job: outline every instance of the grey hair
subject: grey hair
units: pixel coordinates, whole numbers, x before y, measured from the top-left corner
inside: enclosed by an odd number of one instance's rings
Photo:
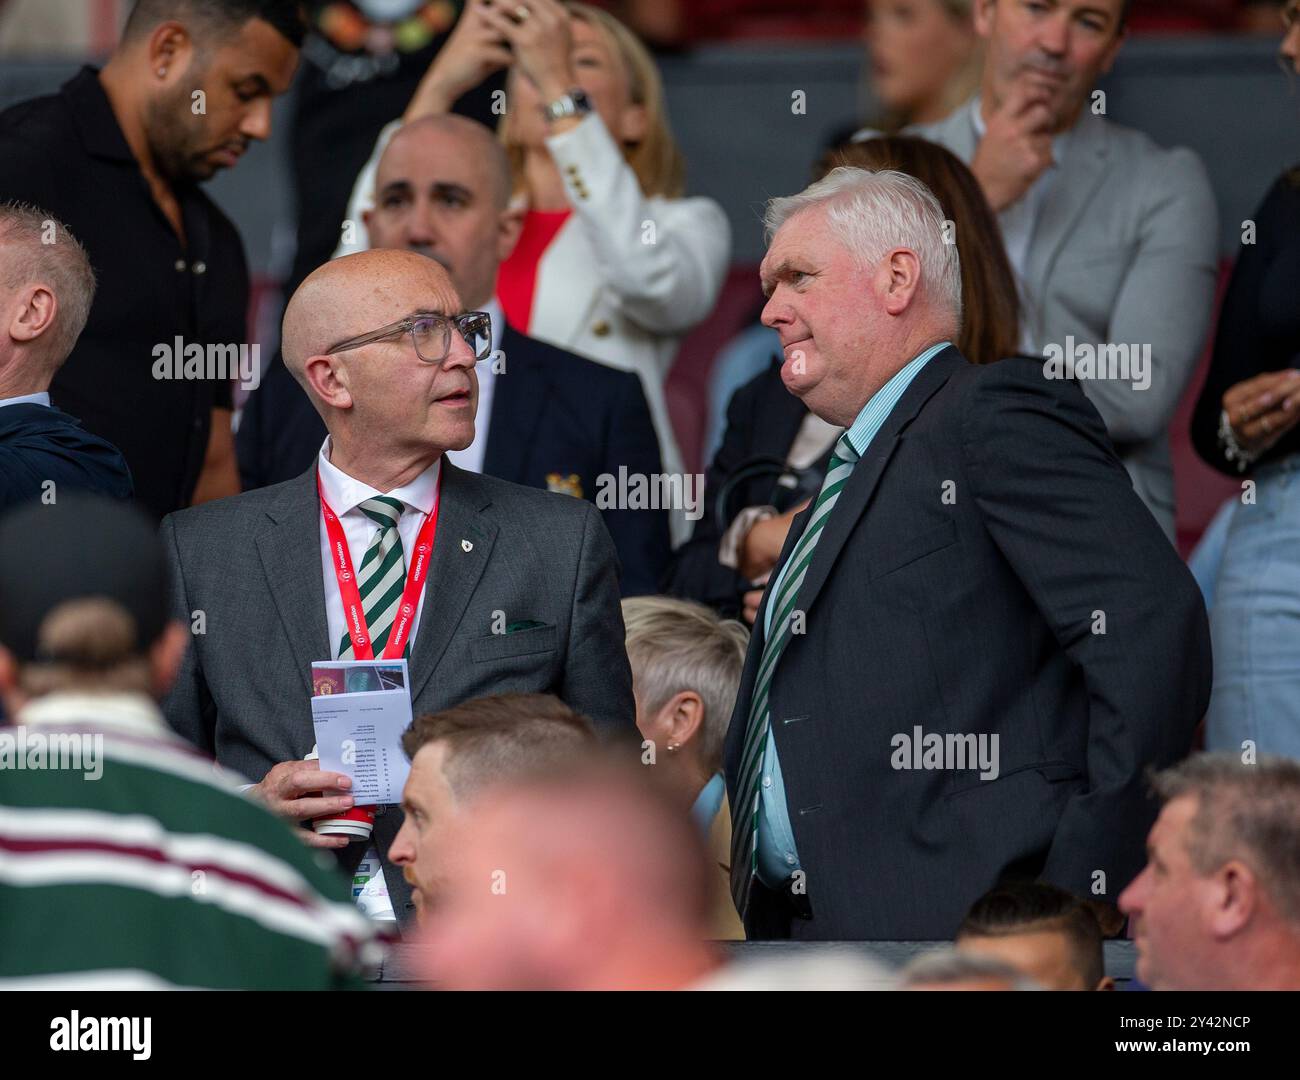
[[[823,207],[832,230],[862,268],[872,267],[892,248],[903,247],[915,253],[920,261],[922,293],[952,317],[959,328],[962,316],[962,289],[960,261],[956,243],[947,239],[950,233],[939,201],[923,182],[898,170],[871,170],[841,165],[796,195],[774,198],[767,205],[764,221],[768,241],[789,218],[809,208]]]
[[[1253,764],[1244,764],[1235,752],[1200,753],[1154,775],[1152,785],[1164,803],[1179,797],[1194,797],[1198,806],[1188,829],[1186,848],[1193,867],[1202,875],[1212,874],[1229,861],[1237,858],[1251,867],[1283,918],[1300,925],[1300,761],[1264,754]]]
[[[925,954],[915,959],[904,968],[900,976],[900,989],[908,989],[920,986],[948,986],[975,980],[1000,980],[1006,982],[1013,991],[1034,991],[1042,989],[1037,983],[1005,963],[990,957],[968,953],[949,948]]]
[[[36,283],[47,286],[56,298],[56,312],[45,353],[48,363],[57,368],[70,354],[88,319],[96,289],[95,276],[85,249],[64,224],[47,211],[25,203],[11,201],[0,203],[0,285],[11,292]]]
[[[635,688],[645,710],[654,713],[679,693],[692,691],[700,695],[705,710],[700,735],[702,761],[714,772],[721,766],[723,746],[733,710],[749,640],[749,631],[736,620],[724,620],[700,603],[659,596],[629,598],[621,602],[626,629],[626,649],[633,672]]]

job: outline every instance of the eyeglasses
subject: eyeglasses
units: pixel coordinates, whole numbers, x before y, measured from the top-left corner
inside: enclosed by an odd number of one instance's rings
[[[492,330],[490,316],[485,312],[478,311],[454,315],[421,313],[410,316],[384,327],[339,343],[328,349],[325,355],[333,355],[405,333],[410,333],[418,357],[428,364],[439,364],[446,360],[452,345],[451,333],[453,324],[473,351],[476,362],[486,359],[491,351]]]

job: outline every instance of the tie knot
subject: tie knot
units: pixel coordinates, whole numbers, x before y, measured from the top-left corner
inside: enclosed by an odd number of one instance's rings
[[[850,441],[846,431],[837,441],[832,457],[841,463],[852,465],[856,464],[860,456]]]
[[[400,500],[386,496],[381,496],[368,499],[359,504],[359,508],[378,525],[385,531],[397,524],[404,509],[404,505]]]

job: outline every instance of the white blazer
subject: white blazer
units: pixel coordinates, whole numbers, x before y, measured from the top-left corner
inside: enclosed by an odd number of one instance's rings
[[[685,471],[667,408],[664,385],[682,337],[709,314],[717,300],[730,259],[730,225],[721,207],[710,198],[645,198],[634,173],[597,114],[592,113],[571,130],[548,138],[547,145],[564,179],[573,212],[545,252],[539,265],[529,335],[640,376],[658,436],[664,467],[671,474]],[[353,190],[348,209],[349,225],[334,257],[369,248],[361,213],[372,207],[377,164],[400,120],[385,127]],[[691,526],[680,509],[671,515],[674,545],[685,539]]]

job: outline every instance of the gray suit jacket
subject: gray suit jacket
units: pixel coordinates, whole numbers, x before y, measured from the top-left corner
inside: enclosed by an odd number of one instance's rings
[[[411,648],[410,675],[413,708],[416,716],[490,693],[553,692],[604,731],[634,730],[634,707],[619,599],[617,558],[600,513],[588,502],[462,471],[444,460],[440,514],[424,606]],[[172,514],[161,525],[171,571],[173,613],[192,627],[204,616],[164,710],[173,728],[228,767],[256,782],[276,763],[303,758],[315,742],[310,706],[310,663],[330,659],[319,535],[319,506],[314,467],[294,480]],[[387,861],[387,850],[403,821],[396,806],[379,809],[374,832],[395,912],[403,924],[410,918],[409,885]],[[365,845],[353,843],[343,867],[354,870]],[[504,623],[541,623],[512,633],[493,633]]]
[[[1174,537],[1174,483],[1167,430],[1185,386],[1193,374],[1211,322],[1217,274],[1217,211],[1207,172],[1194,152],[1185,148],[1163,149],[1141,132],[1106,121],[1086,109],[1076,125],[1058,175],[1042,205],[1029,250],[1025,273],[1028,327],[1039,350],[1053,343],[1064,349],[1069,335],[1078,343],[1150,345],[1150,387],[1136,390],[1131,382],[1081,379],[1079,383],[1100,414],[1138,493],[1172,541]],[[911,132],[941,144],[969,164],[979,143],[968,104],[937,124],[918,126]]]

